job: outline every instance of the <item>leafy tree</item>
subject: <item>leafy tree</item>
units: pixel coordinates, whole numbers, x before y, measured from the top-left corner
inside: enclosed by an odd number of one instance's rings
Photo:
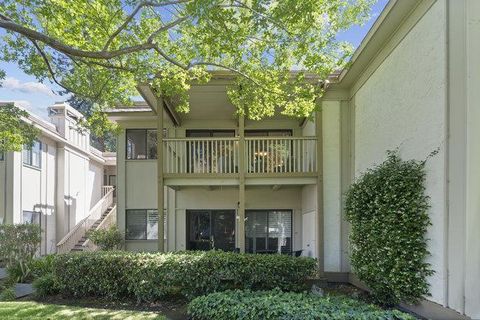
[[[87,117],[87,122],[82,125],[92,131],[90,135],[91,139],[90,143],[96,148],[102,151],[116,151],[116,126],[110,122],[105,118],[105,114],[101,111],[97,105],[91,101],[85,99],[81,99],[75,96],[71,96],[67,101],[71,106]]]
[[[0,154],[9,151],[21,151],[24,144],[25,145],[31,145],[38,134],[39,130],[29,123],[25,121],[28,116],[28,112],[19,108],[12,104],[0,105]]]
[[[0,42],[0,59],[17,63],[22,70],[40,80],[50,79],[64,89],[83,99],[87,98],[102,105],[128,104],[138,82],[148,82],[161,95],[175,98],[177,110],[186,113],[189,108],[186,93],[192,81],[207,82],[211,76],[207,70],[226,70],[237,75],[235,82],[229,89],[228,94],[240,114],[256,119],[272,116],[276,108],[291,116],[309,116],[316,109],[315,100],[322,94],[324,81],[332,71],[344,67],[352,52],[352,46],[336,40],[337,33],[367,19],[372,0],[134,0],[99,0],[95,1],[75,0],[2,0],[0,8],[0,25],[5,31]],[[291,69],[303,70],[292,74]]]

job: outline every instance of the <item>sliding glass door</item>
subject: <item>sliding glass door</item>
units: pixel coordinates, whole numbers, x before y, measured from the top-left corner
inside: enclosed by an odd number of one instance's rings
[[[247,210],[246,213],[245,234],[246,238],[246,252],[255,253],[290,253],[292,250],[292,210]]]
[[[187,210],[187,250],[204,250],[219,249],[225,251],[233,251],[235,248],[235,210]]]

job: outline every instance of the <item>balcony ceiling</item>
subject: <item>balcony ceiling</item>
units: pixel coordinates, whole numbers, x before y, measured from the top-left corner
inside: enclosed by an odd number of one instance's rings
[[[183,120],[235,120],[237,119],[235,107],[231,103],[227,95],[227,84],[213,80],[211,82],[205,85],[192,85],[190,92],[190,112],[186,113],[179,113],[179,117]],[[278,112],[270,120],[284,119],[299,121],[283,115]]]

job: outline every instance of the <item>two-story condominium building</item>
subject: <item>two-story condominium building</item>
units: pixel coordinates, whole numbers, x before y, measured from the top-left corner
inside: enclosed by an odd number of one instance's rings
[[[189,93],[191,109],[188,114],[177,114],[169,98],[159,96],[147,85],[137,86],[146,103],[114,110],[109,115],[123,128],[118,140],[118,226],[125,232],[126,248],[130,250],[204,250],[213,248],[261,253],[288,253],[298,250],[304,255],[318,258],[320,268],[327,278],[358,283],[351,271],[348,255],[348,225],[344,220],[343,195],[357,175],[385,159],[387,150],[398,150],[403,159],[425,160],[434,150],[439,152],[426,162],[426,191],[430,199],[429,213],[432,224],[427,235],[430,254],[428,261],[435,272],[429,279],[431,295],[416,308],[416,312],[435,319],[480,318],[480,172],[480,94],[480,0],[392,0],[387,5],[352,58],[352,64],[336,76],[319,103],[322,109],[309,119],[287,118],[279,114],[261,121],[253,121],[237,115],[226,94],[226,87],[232,80],[233,74],[214,72],[212,81],[205,85],[193,85]],[[158,226],[158,207],[164,211],[166,220]]]
[[[104,157],[101,152],[90,146],[90,138],[88,130],[79,130],[77,123],[84,116],[66,103],[58,103],[48,108],[50,123],[31,114],[24,121],[32,124],[41,131],[31,148],[26,147],[20,152],[9,152],[0,156],[0,223],[38,223],[42,230],[41,254],[57,252],[57,244],[91,214],[91,210],[99,204],[110,189],[102,186],[114,181],[115,169],[115,160],[113,156]]]

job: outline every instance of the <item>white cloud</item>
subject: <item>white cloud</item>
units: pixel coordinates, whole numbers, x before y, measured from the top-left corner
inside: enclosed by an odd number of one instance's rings
[[[42,83],[36,82],[22,82],[15,78],[11,77],[7,77],[2,82],[2,88],[7,89],[14,91],[18,91],[24,93],[38,93],[47,95],[51,97],[57,97],[57,95],[46,85]]]

